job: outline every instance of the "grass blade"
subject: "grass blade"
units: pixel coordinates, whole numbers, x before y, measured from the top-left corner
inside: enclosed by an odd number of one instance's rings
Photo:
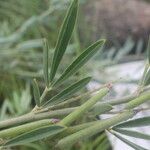
[[[37,106],[40,107],[40,93],[38,85],[36,79],[34,79],[33,82],[33,89],[34,99]]]
[[[44,39],[44,43],[43,56],[43,67],[44,79],[47,87],[49,87],[49,51],[48,53],[49,50],[48,43],[46,39]]]
[[[56,46],[52,62],[50,77],[50,81],[52,81],[54,78],[58,67],[63,56],[65,52],[71,36],[75,25],[77,15],[78,7],[78,0],[74,0],[71,5],[68,11],[65,19],[62,26],[60,31],[58,40]]]
[[[64,99],[73,94],[77,92],[88,84],[91,79],[91,77],[86,77],[88,78],[85,78],[79,81],[65,89],[61,92],[59,93],[43,105],[46,106],[48,106],[53,104],[57,104],[56,103],[64,101]]]
[[[60,77],[53,85],[54,86],[61,83],[63,81],[75,73],[89,60],[99,49],[99,47],[102,47],[105,42],[105,40],[100,40],[96,42],[90,46],[80,55],[75,59],[72,63],[64,72]]]
[[[113,128],[113,130],[122,134],[133,137],[147,140],[150,140],[150,135],[144,134],[136,131],[126,130],[117,128]]]
[[[142,117],[144,118],[140,118],[132,120],[119,124],[114,127],[116,128],[127,128],[138,127],[149,126],[150,124],[150,117]]]
[[[6,143],[4,146],[12,146],[24,144],[40,140],[44,138],[46,138],[54,135],[63,131],[64,129],[64,127],[63,126],[53,125],[51,126],[47,126],[34,130],[31,131],[14,138]]]
[[[146,149],[134,143],[129,141],[126,139],[115,133],[113,133],[116,137],[128,145],[136,150],[149,150],[147,149]]]

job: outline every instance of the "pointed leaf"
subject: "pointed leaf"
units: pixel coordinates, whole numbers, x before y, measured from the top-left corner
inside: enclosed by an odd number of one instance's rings
[[[62,26],[60,31],[58,40],[56,46],[52,62],[50,77],[50,81],[52,81],[54,78],[58,67],[63,56],[65,52],[71,36],[75,25],[77,15],[78,5],[78,0],[73,0],[73,1],[68,11],[65,19]]]
[[[36,79],[34,79],[33,82],[33,89],[34,99],[37,106],[40,107],[40,93],[38,85]]]
[[[63,90],[63,91],[59,93],[55,96],[50,99],[49,101],[44,104],[44,106],[47,106],[59,103],[60,102],[64,101],[64,99],[73,94],[77,92],[87,85],[91,79],[91,77],[87,77],[73,84],[67,88]]]
[[[49,87],[49,56],[48,58],[49,54],[48,50],[49,51],[48,43],[46,39],[44,39],[44,43],[43,56],[43,67],[44,79],[47,87]]]
[[[122,134],[133,137],[147,140],[150,140],[150,135],[144,134],[136,131],[126,130],[117,128],[113,128],[113,130]]]
[[[128,145],[136,150],[149,150],[147,149],[146,149],[134,143],[129,141],[126,139],[115,133],[113,133],[115,136]]]
[[[100,40],[96,42],[85,50],[82,54],[77,57],[72,63],[63,73],[60,77],[53,85],[54,86],[61,83],[62,82],[69,77],[75,73],[89,60],[99,49],[99,48],[103,46],[105,42],[105,40]]]
[[[143,117],[145,118],[140,118],[132,120],[119,124],[114,127],[116,128],[130,128],[135,127],[148,126],[150,125],[150,117]]]
[[[61,132],[65,129],[63,126],[53,125],[51,126],[47,126],[33,130],[30,132],[25,133],[12,139],[5,144],[4,146],[12,146],[19,145],[32,142],[40,140],[44,138],[50,137]]]

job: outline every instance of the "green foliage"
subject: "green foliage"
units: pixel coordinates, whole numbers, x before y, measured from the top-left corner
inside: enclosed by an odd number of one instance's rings
[[[64,127],[62,126],[54,125],[52,126],[46,126],[33,130],[30,132],[25,133],[5,143],[5,146],[13,146],[22,144],[36,141],[47,137],[54,136],[55,134],[59,134],[58,133],[63,131],[64,129]]]
[[[21,115],[28,112],[31,108],[31,101],[32,97],[31,95],[30,88],[29,84],[26,84],[26,86],[21,88],[19,91],[12,91],[12,98],[10,99],[5,99],[1,107],[0,112],[0,120],[3,120],[9,118],[13,116],[16,116]],[[7,113],[8,111],[9,113],[9,114]],[[10,114],[12,115],[9,115]]]
[[[71,36],[73,31],[76,20],[77,15],[78,1],[79,0],[74,0],[67,13],[66,18],[65,18],[61,29],[60,32],[59,36],[55,50],[52,62],[50,78],[51,83],[52,82],[55,76],[57,69],[64,54],[66,49]]]
[[[136,127],[149,126],[150,124],[150,117],[142,117],[144,118],[139,118],[132,120],[119,124],[116,126],[114,127],[121,128],[129,128]]]
[[[33,82],[33,90],[35,102],[38,107],[40,107],[40,102],[41,104],[40,99],[40,93],[38,85],[36,79],[34,79]]]
[[[128,145],[136,150],[149,150],[147,149],[142,147],[130,141],[129,141],[126,139],[115,133],[113,133],[115,136]]]
[[[49,44],[46,40],[41,41],[43,48],[43,66],[40,62],[40,67],[36,64],[41,58],[41,54],[31,57],[32,52],[28,51],[28,47],[32,48],[37,46],[35,41],[31,41],[18,46],[20,49],[16,49],[17,55],[22,46],[23,52],[21,56],[23,56],[25,51],[26,60],[36,58],[35,64],[29,72],[25,72],[31,77],[33,76],[33,72],[37,69],[36,67],[40,68],[40,70],[35,76],[41,78],[42,70],[43,68],[44,85],[45,89],[41,92],[39,82],[33,79],[33,92],[36,105],[30,113],[6,120],[0,122],[0,135],[3,135],[0,145],[5,148],[20,145],[29,145],[34,147],[34,145],[30,145],[29,143],[42,140],[47,138],[51,146],[63,149],[71,149],[77,143],[83,143],[83,140],[88,139],[92,139],[93,137],[106,130],[113,134],[123,142],[137,150],[146,149],[131,142],[119,135],[118,133],[142,139],[149,139],[149,136],[135,131],[126,130],[121,128],[125,128],[149,126],[149,117],[141,118],[128,121],[127,120],[133,117],[143,109],[136,108],[140,105],[146,102],[150,99],[149,89],[145,92],[146,85],[149,85],[149,82],[145,82],[148,84],[143,84],[143,81],[140,91],[138,88],[138,95],[131,95],[128,99],[123,98],[114,103],[113,101],[107,102],[101,101],[109,92],[112,86],[110,83],[102,86],[95,95],[90,98],[91,93],[84,93],[86,97],[79,95],[79,98],[69,99],[72,97],[90,82],[91,77],[85,77],[74,82],[72,84],[69,78],[79,71],[84,64],[85,64],[103,47],[105,40],[99,40],[87,48],[80,54],[77,57],[68,67],[64,67],[61,61],[67,52],[67,48],[75,25],[78,9],[78,0],[73,0],[67,13],[60,31],[56,46],[54,50],[52,61],[51,61],[49,53],[50,53]],[[49,9],[46,14],[31,18],[20,28],[18,33],[14,33],[11,37],[0,39],[1,44],[9,43],[11,45],[17,42],[22,36],[28,27],[28,26],[41,20],[50,13]],[[16,109],[28,109],[31,99],[29,89],[24,97],[23,102],[18,98],[14,97],[14,104]],[[125,103],[125,107],[108,119],[92,121],[96,119],[94,115],[100,115],[106,113],[114,113],[112,105],[117,105]],[[91,148],[98,149],[102,146],[104,150],[108,150],[107,141],[102,134],[92,145],[87,145]],[[6,107],[8,107],[10,111],[14,110],[6,103],[2,110],[2,115],[7,111]],[[60,74],[58,72],[58,67],[62,67],[65,71]],[[146,69],[143,76],[145,80],[149,74]],[[65,81],[69,84],[63,85],[61,84]],[[25,57],[21,57],[19,63]],[[62,90],[58,89],[60,88],[65,88]],[[90,120],[90,115],[93,116]],[[76,100],[80,101],[78,104]],[[19,103],[22,102],[23,106]],[[64,102],[67,106],[63,105]],[[26,103],[26,97],[28,100]],[[57,78],[56,74],[59,75]],[[26,64],[24,64],[26,69]],[[41,79],[41,83],[43,83]]]
[[[82,79],[79,81],[68,87],[53,97],[45,103],[43,107],[56,104],[61,102],[63,101],[69,96],[77,92],[87,85],[91,79],[91,77],[87,77],[87,78]]]
[[[60,77],[53,85],[53,86],[57,86],[55,85],[59,84],[66,79],[78,71],[91,57],[98,51],[100,47],[102,47],[105,42],[105,40],[100,40],[96,42],[90,46],[84,51],[82,52],[84,53],[80,54],[81,55],[77,57],[71,64],[63,73]]]
[[[113,128],[113,130],[120,133],[128,136],[142,139],[149,140],[150,140],[150,135],[145,134],[137,132],[138,131],[125,130],[126,129]]]
[[[47,40],[45,38],[44,42],[43,55],[43,73],[45,81],[47,87],[49,87],[49,48]]]

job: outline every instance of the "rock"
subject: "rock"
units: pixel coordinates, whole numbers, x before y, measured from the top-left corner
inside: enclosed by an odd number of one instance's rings
[[[81,36],[84,38],[88,37],[86,36],[84,30],[86,28],[91,29],[89,35],[90,40],[94,41],[102,36],[106,37],[108,39],[113,43],[117,43],[115,42],[118,41],[123,44],[125,40],[130,36],[132,36],[135,42],[136,40],[136,42],[140,39],[144,39],[147,43],[148,37],[150,34],[150,3],[147,2],[142,0],[88,0],[88,4],[87,2],[83,7],[83,11],[84,17],[80,17],[85,20],[85,25],[81,27]]]

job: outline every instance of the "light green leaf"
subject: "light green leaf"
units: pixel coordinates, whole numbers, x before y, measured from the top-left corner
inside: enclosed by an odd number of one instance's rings
[[[75,25],[77,15],[78,7],[78,0],[73,0],[73,1],[68,11],[62,26],[60,31],[58,40],[56,46],[52,62],[50,77],[50,80],[51,82],[54,78],[58,67],[63,56],[65,52],[71,36]]]
[[[38,85],[36,79],[34,79],[33,82],[33,89],[34,99],[37,106],[40,107],[40,93]]]
[[[72,63],[63,73],[60,77],[53,85],[53,86],[57,86],[55,85],[59,84],[69,77],[75,73],[89,60],[99,49],[99,48],[103,46],[105,42],[105,40],[100,40],[96,42],[89,47],[80,55],[75,59]]]
[[[150,140],[150,135],[144,134],[136,131],[126,130],[117,128],[113,128],[113,130],[122,134],[133,137],[147,140]]]
[[[49,87],[49,56],[48,58],[49,54],[49,50],[48,43],[46,39],[44,39],[44,43],[43,56],[43,67],[44,79],[47,87]]]
[[[40,128],[39,128],[35,130],[30,131],[32,132],[28,132],[19,136],[16,137],[8,141],[4,146],[12,146],[24,144],[40,140],[44,138],[50,137],[61,132],[65,129],[63,126],[53,125],[51,126],[47,126]]]
[[[150,125],[150,117],[142,117],[144,118],[140,118],[132,120],[119,124],[114,127],[116,128],[130,128],[135,127],[148,126]]]
[[[136,150],[149,150],[147,149],[146,149],[134,143],[129,141],[126,139],[115,133],[113,133],[115,136],[128,145]]]
[[[72,85],[65,89],[61,92],[57,94],[57,95],[53,97],[42,106],[46,106],[46,107],[50,105],[56,104],[60,102],[64,101],[64,99],[73,94],[77,92],[87,85],[91,79],[91,77],[87,77],[73,84]]]

